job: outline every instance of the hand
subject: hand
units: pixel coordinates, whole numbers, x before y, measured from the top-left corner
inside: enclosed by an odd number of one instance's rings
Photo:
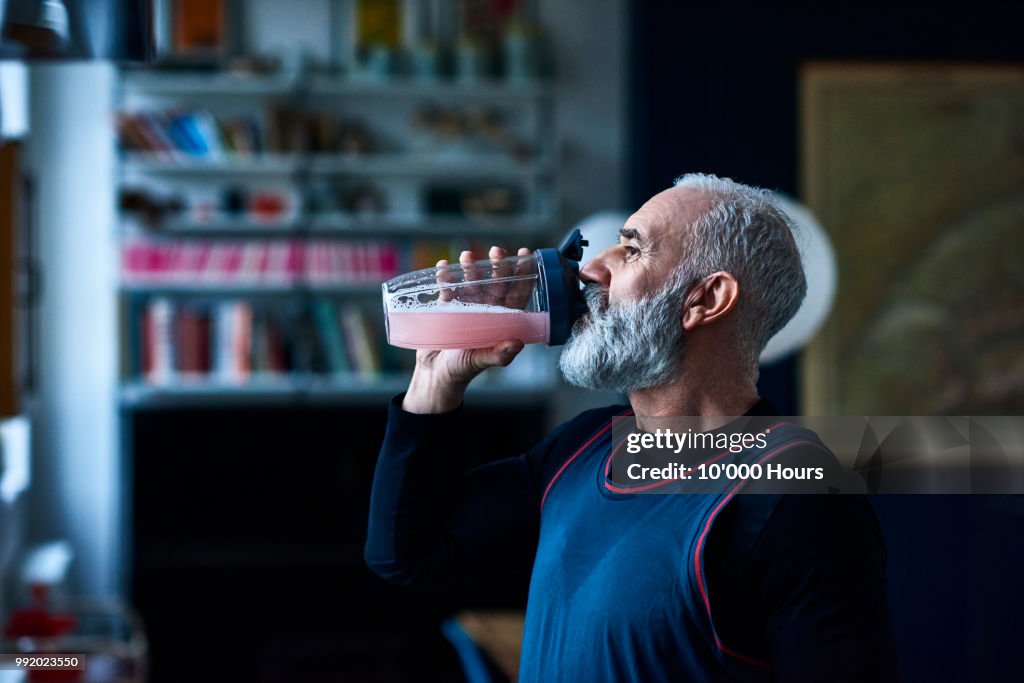
[[[490,348],[479,349],[417,350],[415,369],[403,402],[403,410],[414,413],[438,413],[453,410],[462,402],[465,391],[472,379],[488,368],[508,366],[525,345],[519,340],[506,340]],[[503,287],[460,287],[458,295],[459,300],[523,308],[533,287],[532,283],[512,283]],[[471,251],[463,251],[459,259],[468,280],[473,275],[472,265],[477,260]],[[487,254],[494,261],[503,259],[508,255],[504,250],[494,245]],[[511,275],[510,265],[504,264],[495,267],[495,277]],[[531,252],[526,248],[519,248],[518,256],[528,256]],[[442,290],[442,297],[455,298],[451,290]],[[532,260],[523,259],[523,268],[532,268]],[[446,266],[449,261],[441,260],[436,265]]]
[[[536,286],[537,265],[528,248],[520,248],[515,257],[511,257],[500,247],[492,246],[488,254],[492,262],[489,279],[485,285],[466,284],[485,280],[485,276],[481,274],[476,257],[471,251],[463,251],[458,261],[462,269],[464,284],[441,290],[439,294],[440,301],[456,301],[473,304],[481,304],[521,310],[527,306]],[[456,282],[454,274],[447,270],[440,270],[436,276],[439,283]],[[437,263],[438,268],[448,265],[448,261],[442,260]]]

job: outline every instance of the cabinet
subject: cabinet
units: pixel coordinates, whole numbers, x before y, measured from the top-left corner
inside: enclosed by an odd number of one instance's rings
[[[122,404],[129,407],[230,402],[306,402],[359,403],[397,393],[406,385],[414,354],[385,345],[380,297],[380,282],[398,273],[457,256],[466,247],[483,254],[489,245],[541,247],[558,239],[557,154],[553,123],[554,92],[545,82],[377,80],[325,75],[301,70],[290,75],[129,71],[122,74],[118,128],[122,157],[118,178],[122,269],[120,282]],[[550,355],[543,348],[528,348],[511,368],[490,371],[473,389],[480,399],[541,401],[555,382]]]

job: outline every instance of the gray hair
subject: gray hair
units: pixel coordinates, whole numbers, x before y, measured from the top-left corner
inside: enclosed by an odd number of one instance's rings
[[[740,301],[736,309],[739,353],[756,373],[758,358],[767,343],[797,312],[806,294],[806,281],[799,252],[794,237],[795,225],[778,206],[770,191],[741,184],[727,178],[695,173],[681,176],[674,183],[675,187],[695,188],[711,200],[708,210],[691,224],[688,235],[687,262],[679,264],[678,271],[699,280],[719,271],[730,272],[740,284]]]

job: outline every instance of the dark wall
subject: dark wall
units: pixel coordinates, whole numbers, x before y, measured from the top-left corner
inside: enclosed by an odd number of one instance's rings
[[[749,3],[714,4],[641,0],[632,3],[631,42],[630,203],[635,206],[669,185],[676,176],[689,171],[709,172],[796,195],[799,186],[798,69],[806,59],[1024,62],[1024,41],[1020,37],[1024,3],[970,2],[948,6],[924,2],[915,7],[859,3],[849,9],[801,2],[771,9]],[[905,676],[908,681],[1016,680],[1021,667],[1011,661],[1011,637],[1024,611],[1023,591],[1012,577],[1024,575],[1024,550],[1019,541],[1024,530],[1023,502],[1020,497],[883,497],[874,500],[888,541],[891,607]],[[763,370],[760,389],[785,414],[799,411],[793,359]]]

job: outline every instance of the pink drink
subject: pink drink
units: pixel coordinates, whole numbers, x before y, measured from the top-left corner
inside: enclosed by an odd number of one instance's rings
[[[487,306],[444,307],[437,310],[392,310],[388,312],[389,343],[395,346],[413,349],[455,349],[486,348],[505,340],[518,339],[526,343],[546,343],[549,337],[548,312],[527,312]]]

